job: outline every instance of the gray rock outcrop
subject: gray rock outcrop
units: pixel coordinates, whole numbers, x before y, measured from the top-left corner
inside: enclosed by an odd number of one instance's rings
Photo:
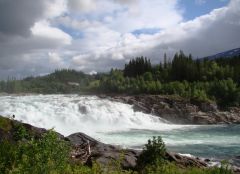
[[[231,124],[229,123],[240,124],[240,108],[237,107],[233,108],[229,108],[229,110],[222,111],[218,109],[217,105],[213,103],[207,102],[193,102],[183,98],[179,97],[168,96],[154,95],[140,95],[132,96],[116,95],[111,96],[99,96],[101,97],[120,102],[126,103],[132,105],[134,110],[158,116],[172,123],[179,124]]]

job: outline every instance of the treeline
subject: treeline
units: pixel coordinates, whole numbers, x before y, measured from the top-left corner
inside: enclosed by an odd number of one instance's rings
[[[90,75],[84,74],[84,73],[69,69],[64,69],[60,70],[56,70],[55,72],[45,76],[39,77],[28,77],[21,80],[11,79],[6,80],[8,81],[0,81],[0,92],[13,93],[42,93],[46,94],[55,93],[75,93],[81,91],[86,91],[86,89],[90,84],[91,81],[95,80],[95,77]]]
[[[239,83],[240,77],[240,57],[224,58],[220,58],[215,60],[201,59],[193,60],[191,54],[187,56],[181,51],[178,53],[176,53],[172,61],[168,61],[168,60],[165,54],[164,59],[164,63],[161,62],[157,65],[152,66],[150,60],[142,57],[131,60],[125,67],[123,71],[125,77],[135,77],[143,75],[147,72],[151,73],[154,80],[158,80],[162,82],[179,81],[186,81],[190,82],[199,81],[205,81],[222,80],[230,78]]]
[[[236,56],[231,58],[219,58],[214,60],[202,59],[193,60],[191,55],[185,55],[181,50],[178,54],[177,52],[171,61],[165,54],[164,57],[164,61],[156,65],[152,65],[150,59],[142,57],[137,57],[126,64],[123,70],[113,69],[108,73],[101,73],[94,75],[88,75],[84,73],[73,70],[69,70],[65,69],[61,70],[57,70],[53,73],[42,77],[30,77],[20,80],[13,79],[0,82],[0,92],[15,93],[42,93],[46,94],[59,93],[115,93],[138,94],[151,94],[178,95],[193,100],[208,102],[216,102],[222,107],[239,106],[240,100],[240,56]]]
[[[152,94],[177,95],[194,100],[208,102],[215,101],[222,107],[239,106],[240,100],[240,90],[239,86],[240,74],[240,56],[229,58],[222,58],[214,60],[203,59],[193,60],[191,55],[186,56],[181,50],[180,53],[176,53],[172,61],[169,62],[165,54],[164,58],[164,62],[157,65],[152,66],[150,60],[146,58],[140,57],[130,61],[123,70],[111,70],[110,74],[102,78],[100,82],[99,89],[105,92],[120,93],[143,94],[141,93]]]

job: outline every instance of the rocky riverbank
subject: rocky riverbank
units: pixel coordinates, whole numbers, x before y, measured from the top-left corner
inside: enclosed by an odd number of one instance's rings
[[[96,162],[104,166],[110,163],[115,160],[118,161],[121,159],[121,167],[124,169],[135,169],[137,159],[141,152],[137,150],[131,149],[124,149],[120,147],[102,143],[83,133],[75,133],[70,135],[66,137],[58,133],[58,137],[70,143],[71,145],[71,154],[69,154],[72,160],[90,166],[95,162]],[[32,137],[39,138],[48,130],[41,128],[35,127],[29,124],[21,123],[17,121],[7,118],[0,116],[0,143],[4,140],[14,143],[14,136],[16,129],[11,125],[21,124],[27,131]],[[184,156],[180,155],[176,153],[167,152],[167,158],[170,162],[174,162],[178,165],[182,167],[186,167],[191,166],[202,168],[207,167],[207,163],[197,158]]]
[[[92,166],[93,163],[96,162],[102,166],[110,165],[113,161],[120,161],[120,164],[123,169],[135,169],[137,160],[141,152],[142,151],[131,149],[124,149],[118,146],[102,143],[83,133],[75,133],[65,137],[59,133],[57,133],[58,137],[63,140],[70,143],[71,149],[69,156],[72,161],[77,163],[81,163],[88,166]],[[14,138],[16,131],[13,125],[19,124],[24,127],[29,134],[33,137],[38,139],[47,131],[46,129],[35,127],[29,124],[22,123],[11,119],[0,116],[0,143],[5,140],[6,140],[12,143],[16,143]],[[191,157],[183,155],[177,153],[167,152],[166,157],[169,162],[173,162],[182,168],[192,167],[203,168],[209,167],[209,164],[213,161],[206,159],[201,159],[197,157]],[[235,173],[238,174],[240,173],[239,156],[233,159],[233,163]]]
[[[121,95],[102,95],[98,97],[104,98],[108,98],[108,99],[133,105],[133,107],[136,111],[140,111],[146,113],[150,113],[154,115],[158,116],[172,123],[177,124],[240,124],[240,107],[229,108],[225,110],[220,110],[215,103],[191,101],[180,97],[173,96],[151,95],[135,95],[131,96]]]

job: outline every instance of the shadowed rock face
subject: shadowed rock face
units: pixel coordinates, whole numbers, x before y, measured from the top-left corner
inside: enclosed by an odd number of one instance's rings
[[[229,111],[222,111],[218,110],[217,105],[213,103],[203,103],[190,101],[179,97],[178,98],[169,96],[153,95],[145,95],[127,96],[117,95],[115,96],[99,96],[103,98],[108,98],[112,100],[129,104],[133,105],[133,107],[136,111],[140,111],[145,113],[149,113],[160,117],[172,123],[179,124],[226,124],[235,123],[240,124],[240,108],[229,108]]]

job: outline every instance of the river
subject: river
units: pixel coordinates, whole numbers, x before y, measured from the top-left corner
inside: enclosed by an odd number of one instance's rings
[[[107,99],[101,99],[96,96],[62,95],[9,95],[7,96],[0,96],[0,115],[7,116],[15,115],[15,119],[35,126],[49,129],[53,128],[60,133],[66,136],[78,132],[83,132],[102,142],[133,148],[139,149],[153,136],[161,136],[166,144],[167,148],[171,151],[198,156],[206,158],[228,159],[240,155],[240,125],[180,125],[172,124],[156,116],[134,111],[132,106],[127,104],[111,101]]]

